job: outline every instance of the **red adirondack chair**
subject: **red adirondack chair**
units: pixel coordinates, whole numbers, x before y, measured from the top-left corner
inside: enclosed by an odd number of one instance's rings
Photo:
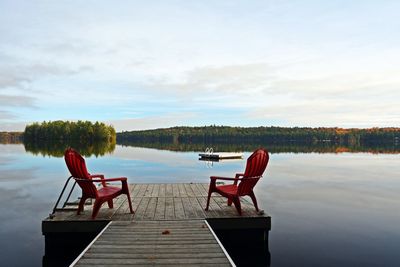
[[[121,194],[125,194],[127,195],[130,213],[134,213],[132,206],[126,177],[112,178],[105,179],[103,174],[98,174],[90,175],[87,170],[84,158],[76,151],[69,147],[65,152],[64,156],[66,164],[72,176],[76,181],[82,190],[82,196],[79,205],[77,215],[83,210],[85,201],[89,198],[95,199],[92,214],[92,219],[95,219],[99,211],[101,206],[104,202],[108,202],[109,208],[113,208],[113,199]],[[109,186],[106,182],[114,182],[119,180],[122,184],[122,187]],[[101,183],[102,187],[100,189],[96,187],[95,183]],[[92,179],[94,178],[101,178],[99,179]]]
[[[212,193],[215,192],[227,198],[228,198],[228,204],[230,207],[233,202],[237,210],[240,215],[242,214],[241,208],[240,197],[246,195],[250,196],[252,200],[256,210],[259,211],[256,198],[253,189],[254,187],[262,176],[267,166],[269,159],[268,152],[264,149],[257,149],[247,160],[246,168],[244,174],[238,173],[235,176],[235,178],[231,178],[212,176],[210,177],[211,181],[210,182],[207,202],[206,211],[208,210],[211,196]],[[233,181],[233,184],[217,186],[216,183],[217,180]]]

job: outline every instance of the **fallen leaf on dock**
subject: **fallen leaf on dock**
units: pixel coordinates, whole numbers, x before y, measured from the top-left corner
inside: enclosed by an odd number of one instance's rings
[[[161,233],[164,235],[170,234],[170,231],[168,230],[166,230]]]

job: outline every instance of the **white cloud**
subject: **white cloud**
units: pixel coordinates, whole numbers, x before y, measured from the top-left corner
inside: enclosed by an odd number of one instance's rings
[[[34,103],[35,99],[33,97],[18,95],[4,95],[0,94],[0,106],[4,107],[8,106],[21,107],[34,107]]]

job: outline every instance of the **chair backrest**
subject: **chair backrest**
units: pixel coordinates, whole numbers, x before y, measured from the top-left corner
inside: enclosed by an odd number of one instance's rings
[[[92,182],[86,181],[83,179],[91,180],[90,175],[87,170],[84,158],[76,151],[71,148],[67,148],[64,154],[64,158],[67,166],[70,172],[72,177],[77,178],[76,180],[78,184],[81,188],[83,192],[86,196],[95,198],[97,195],[97,191],[96,187]]]
[[[244,174],[243,178],[238,186],[238,195],[246,195],[251,192],[258,181],[262,176],[267,166],[269,159],[269,155],[267,150],[260,148],[253,152],[253,153],[247,160],[246,168]]]

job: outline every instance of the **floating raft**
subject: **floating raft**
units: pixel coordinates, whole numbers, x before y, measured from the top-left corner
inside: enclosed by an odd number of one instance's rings
[[[200,159],[215,159],[219,160],[224,159],[240,159],[243,157],[243,153],[239,153],[221,152],[218,152],[214,153],[199,153]]]

